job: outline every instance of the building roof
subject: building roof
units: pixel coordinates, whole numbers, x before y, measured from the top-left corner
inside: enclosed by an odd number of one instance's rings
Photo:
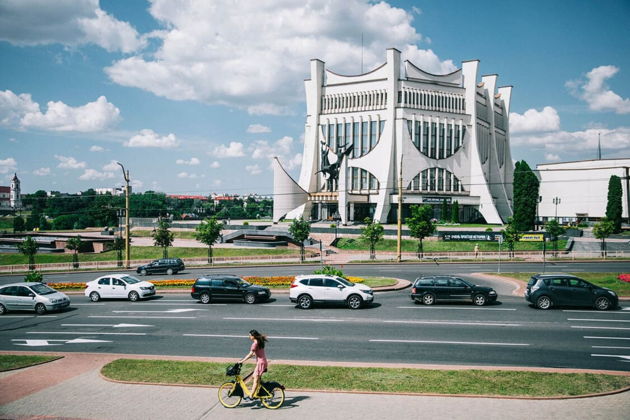
[[[10,193],[11,190],[9,186],[0,186],[0,193]]]

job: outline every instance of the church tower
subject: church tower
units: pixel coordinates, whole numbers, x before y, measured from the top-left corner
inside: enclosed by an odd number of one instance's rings
[[[20,181],[15,172],[14,176],[11,181],[10,190],[10,206],[15,209],[18,209],[22,207],[21,196]]]

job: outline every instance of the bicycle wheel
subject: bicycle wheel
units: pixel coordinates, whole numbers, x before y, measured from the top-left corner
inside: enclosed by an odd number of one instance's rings
[[[229,408],[233,408],[239,405],[241,401],[242,396],[234,392],[236,389],[236,384],[233,382],[226,382],[219,387],[218,394],[219,400],[224,407]]]
[[[269,409],[277,409],[283,404],[285,397],[284,389],[279,385],[275,384],[269,388],[262,385],[259,391],[260,399],[262,404]]]

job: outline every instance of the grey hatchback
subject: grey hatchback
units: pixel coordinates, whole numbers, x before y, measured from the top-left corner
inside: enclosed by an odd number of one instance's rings
[[[606,310],[618,307],[618,295],[612,290],[595,285],[577,277],[569,274],[558,273],[556,274],[537,274],[531,277],[527,285],[524,295],[525,299],[539,309],[548,309],[554,306],[576,306],[593,307],[598,310]]]
[[[61,292],[55,290],[43,283],[33,283],[25,282],[10,284],[0,287],[0,316],[10,310],[33,310],[39,314],[45,314],[47,311],[64,309],[70,305],[70,300],[68,296]]]

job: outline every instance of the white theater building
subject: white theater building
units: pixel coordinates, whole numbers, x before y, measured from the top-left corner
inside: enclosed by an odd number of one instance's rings
[[[497,87],[497,75],[478,76],[478,60],[463,62],[461,69],[447,75],[436,75],[425,72],[408,61],[401,63],[400,52],[395,49],[387,49],[387,62],[368,73],[351,76],[339,75],[325,68],[325,63],[316,59],[311,61],[311,77],[305,81],[307,114],[303,158],[299,181],[295,182],[284,170],[278,160],[274,160],[274,221],[302,217],[308,220],[325,220],[337,215],[344,224],[367,217],[380,222],[396,221],[399,179],[402,174],[403,202],[403,217],[409,214],[411,205],[432,204],[437,216],[442,203],[459,203],[461,222],[483,220],[489,223],[503,223],[512,215],[512,187],[513,169],[508,128],[511,86]],[[338,165],[338,182],[327,182],[331,175],[320,172],[324,162]],[[346,151],[340,163],[336,160]]]

